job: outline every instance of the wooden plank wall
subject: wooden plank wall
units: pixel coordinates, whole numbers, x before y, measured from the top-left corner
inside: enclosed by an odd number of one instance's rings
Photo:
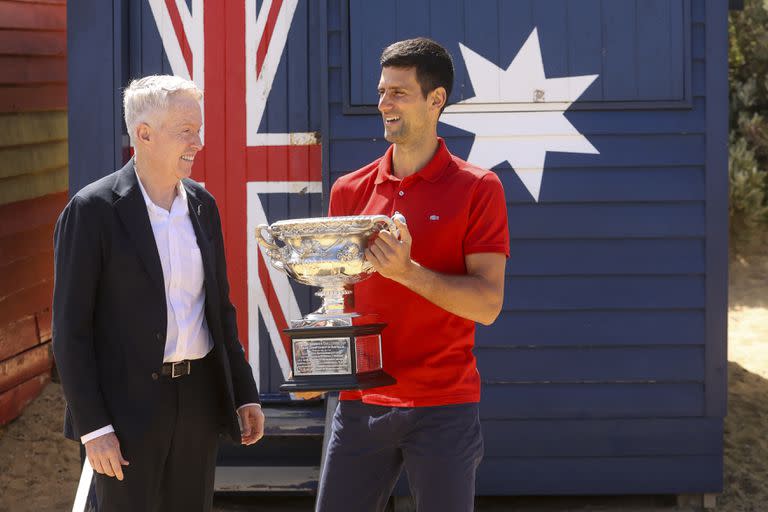
[[[51,302],[53,278],[53,256],[52,237],[55,220],[67,201],[67,145],[66,0],[0,0],[0,426],[14,419],[31,400],[38,395],[50,378],[52,364],[51,339]]]
[[[380,71],[378,59],[381,50],[394,40],[424,35],[447,44],[458,38],[471,48],[481,48],[483,57],[493,62],[509,63],[535,26],[544,35],[561,31],[563,38],[544,37],[541,45],[547,76],[569,76],[577,69],[587,69],[599,75],[594,84],[579,98],[580,102],[680,101],[685,97],[684,74],[687,68],[678,64],[685,59],[685,32],[679,29],[683,23],[685,0],[654,0],[603,2],[588,0],[576,4],[561,0],[548,1],[532,0],[473,2],[469,0],[418,1],[408,2],[406,8],[399,4],[361,0],[349,0],[349,59],[359,64],[352,67],[349,79],[349,104],[374,106],[378,103],[377,88]],[[469,75],[457,47],[448,50],[456,53],[454,88],[448,103],[457,102],[475,96]],[[610,45],[609,51],[602,51],[607,41]],[[628,58],[634,62],[632,66],[625,65]]]
[[[590,108],[572,108],[565,117],[601,152],[597,155],[547,152],[541,195],[536,203],[508,163],[494,167],[506,190],[511,242],[503,310],[492,327],[478,327],[475,352],[483,382],[481,409],[486,453],[477,477],[478,495],[605,494],[721,492],[722,486],[725,342],[724,236],[722,207],[728,189],[720,184],[725,136],[710,128],[727,125],[720,109],[713,111],[727,89],[718,77],[728,77],[720,51],[725,48],[725,3],[720,0],[661,1],[651,0],[594,1],[590,0],[491,2],[411,0],[396,22],[364,26],[377,45],[415,35],[413,11],[431,12],[426,34],[449,46],[458,70],[464,66],[458,40],[502,68],[508,65],[533,28],[537,26],[547,78],[600,73],[587,97]],[[355,23],[393,14],[380,6],[356,0],[329,0],[327,14],[327,69],[328,133],[323,133],[326,184],[381,155],[388,145],[381,137],[381,116],[355,105],[353,95],[375,94],[378,49],[363,50],[367,60],[355,59]],[[688,45],[686,61],[673,57],[684,74],[686,99],[676,106],[661,109],[656,102],[676,97],[656,95],[657,90],[681,90],[658,82],[665,75],[657,72],[633,95],[622,75],[643,68],[635,61],[647,54],[616,28],[622,23],[630,34],[640,15],[647,27],[653,10],[671,23],[671,7],[685,9],[675,14],[676,28],[665,32]],[[453,153],[466,159],[475,136],[440,123],[438,130]],[[594,20],[610,20],[599,48],[585,43],[600,34]],[[680,70],[666,74],[673,84]],[[679,55],[678,47],[670,45],[669,55]],[[554,50],[565,47],[576,49],[571,53]]]

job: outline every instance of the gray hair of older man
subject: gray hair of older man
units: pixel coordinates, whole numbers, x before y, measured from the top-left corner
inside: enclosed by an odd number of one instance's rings
[[[189,93],[199,101],[203,100],[203,91],[193,82],[183,78],[171,75],[152,75],[132,81],[124,91],[123,97],[124,115],[126,127],[133,146],[134,144],[135,130],[138,124],[149,121],[153,115],[168,108],[170,98],[174,95],[181,93]]]

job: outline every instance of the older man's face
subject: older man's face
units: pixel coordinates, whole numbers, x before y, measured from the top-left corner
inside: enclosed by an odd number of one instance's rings
[[[156,142],[153,146],[154,160],[161,162],[162,167],[165,171],[173,174],[177,180],[190,176],[195,156],[202,148],[200,133],[202,122],[202,115],[199,103],[193,95],[185,93],[178,93],[170,98],[168,109],[158,115],[155,121],[157,125],[155,132]]]

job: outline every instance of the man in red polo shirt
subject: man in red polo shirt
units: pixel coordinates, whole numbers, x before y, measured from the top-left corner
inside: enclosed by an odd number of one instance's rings
[[[374,313],[388,325],[382,333],[383,366],[397,381],[396,385],[342,393],[333,420],[333,427],[318,495],[317,510],[324,512],[355,511],[382,511],[404,465],[419,512],[465,512],[473,509],[475,473],[484,452],[479,419],[480,379],[473,354],[475,323],[491,324],[502,307],[505,263],[509,253],[506,205],[503,188],[495,173],[473,166],[452,155],[437,134],[437,123],[453,85],[453,63],[448,52],[432,40],[419,38],[394,43],[382,52],[379,102],[386,138],[392,144],[383,157],[339,179],[332,188],[329,211],[330,216],[403,213],[407,223],[398,223],[399,239],[384,231],[365,254],[378,272],[369,279],[354,286],[354,311],[363,314]]]

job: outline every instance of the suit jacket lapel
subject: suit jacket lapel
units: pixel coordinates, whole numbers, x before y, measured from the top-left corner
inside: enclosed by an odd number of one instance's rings
[[[200,220],[209,214],[206,207],[197,196],[195,190],[182,181],[187,193],[189,216],[197,239],[198,247],[200,248],[203,264],[205,284],[208,293],[212,283],[215,283],[215,274],[213,265],[214,259],[212,239],[212,235],[209,231],[205,223]]]
[[[117,196],[115,207],[133,242],[143,264],[150,278],[156,285],[164,298],[165,292],[163,273],[155,239],[151,226],[145,201],[140,189],[138,183],[132,160],[130,160],[120,171],[113,190]]]

